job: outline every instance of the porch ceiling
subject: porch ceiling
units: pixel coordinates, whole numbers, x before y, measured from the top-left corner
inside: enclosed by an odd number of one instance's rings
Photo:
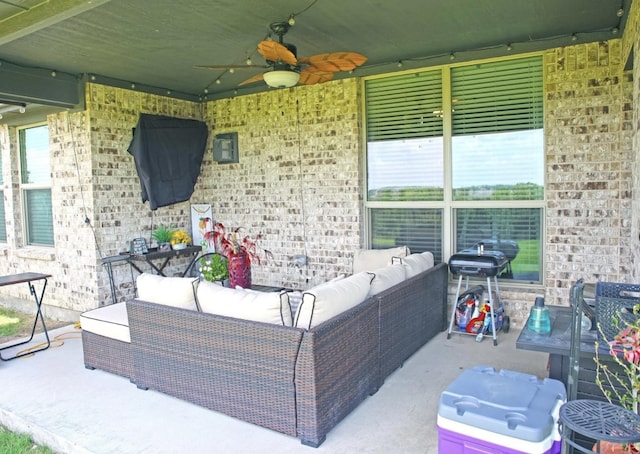
[[[335,51],[353,51],[367,56],[369,61],[354,74],[366,75],[399,70],[399,61],[404,69],[451,62],[451,54],[458,61],[526,52],[552,47],[610,39],[622,34],[631,0],[541,0],[531,1],[497,0],[401,0],[394,2],[382,0],[220,0],[216,2],[205,0],[0,0],[0,101],[9,94],[4,85],[19,93],[18,100],[27,99],[53,76],[89,77],[104,83],[152,92],[157,91],[188,99],[212,99],[233,96],[238,83],[262,71],[258,69],[243,69],[235,71],[194,69],[194,65],[242,65],[249,55],[256,64],[264,63],[255,46],[268,35],[270,22],[286,21],[292,13],[297,20],[284,39],[296,45],[299,57]],[[260,82],[239,88],[238,95],[266,90],[266,85]],[[8,68],[28,76],[9,81],[4,71]],[[38,95],[31,99],[49,104],[47,97]],[[4,116],[19,115],[19,111],[8,109]],[[337,78],[350,75],[337,72]]]

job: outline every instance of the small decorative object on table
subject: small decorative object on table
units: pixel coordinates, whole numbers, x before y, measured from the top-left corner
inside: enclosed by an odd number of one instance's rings
[[[264,254],[264,262],[273,257],[271,252],[262,248],[258,245],[258,241],[262,238],[262,234],[256,235],[256,240],[251,240],[247,235],[238,241],[239,227],[228,232],[222,223],[215,222],[213,231],[207,233],[205,237],[207,241],[215,246],[215,250],[224,256],[228,259],[229,287],[234,288],[237,286],[244,288],[251,288],[251,265],[253,260],[258,264],[262,264],[261,255]]]
[[[176,250],[185,249],[191,242],[191,238],[189,234],[183,229],[179,229],[172,232],[171,238],[170,239],[170,243],[173,249]]]
[[[152,237],[158,244],[158,251],[162,252],[171,250],[171,246],[170,241],[174,230],[168,227],[161,223],[152,233]]]

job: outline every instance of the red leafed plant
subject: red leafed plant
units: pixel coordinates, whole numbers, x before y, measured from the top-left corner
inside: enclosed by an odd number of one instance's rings
[[[249,236],[240,237],[240,227],[228,231],[224,224],[219,222],[215,222],[212,230],[205,233],[204,239],[210,244],[214,246],[216,251],[229,259],[235,256],[244,254],[250,262],[254,262],[258,264],[266,263],[269,259],[273,258],[273,254],[259,246],[259,242],[262,238],[262,234],[258,234],[254,240],[250,239]]]

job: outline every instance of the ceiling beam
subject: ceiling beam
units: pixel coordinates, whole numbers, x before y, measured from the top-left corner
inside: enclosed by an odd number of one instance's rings
[[[0,99],[20,103],[36,103],[72,109],[77,108],[84,102],[83,92],[85,83],[77,76],[65,73],[35,68],[26,68],[0,61]]]
[[[0,46],[22,37],[50,26],[64,20],[109,2],[111,0],[56,0],[41,3],[27,10],[22,10],[16,14],[4,20],[0,21]]]

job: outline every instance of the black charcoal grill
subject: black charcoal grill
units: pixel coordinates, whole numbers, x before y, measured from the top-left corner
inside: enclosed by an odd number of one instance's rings
[[[498,308],[502,309],[502,302],[498,285],[497,276],[508,267],[509,261],[506,255],[500,250],[493,250],[478,246],[479,247],[464,249],[451,256],[449,262],[449,268],[452,273],[459,276],[455,300],[457,302],[460,295],[463,277],[466,278],[466,286],[468,289],[469,283],[469,277],[486,277],[490,311],[489,314],[494,346],[497,345],[497,341],[495,321],[495,313]],[[453,330],[455,316],[456,304],[455,303],[453,309],[451,316],[447,337],[449,339],[454,332],[461,333]],[[495,303],[492,296],[492,279],[497,300]],[[481,341],[483,336],[483,331],[480,331],[476,338],[477,341]]]
[[[460,251],[450,257],[449,266],[451,272],[457,275],[494,277],[501,273],[508,265],[509,261],[506,255],[500,250],[485,250],[479,254],[479,248],[468,248]]]

